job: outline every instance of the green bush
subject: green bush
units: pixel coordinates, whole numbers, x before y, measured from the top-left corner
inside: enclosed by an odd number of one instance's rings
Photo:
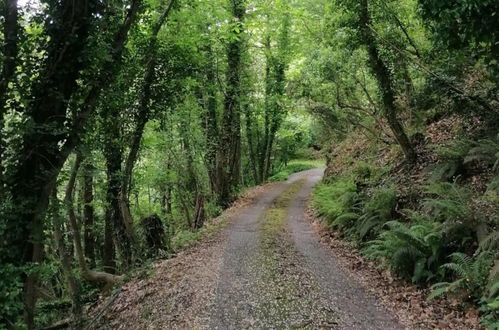
[[[496,175],[492,179],[488,186],[489,192],[496,192],[496,197],[499,190],[499,134],[493,139],[485,139],[475,142],[473,148],[469,152],[465,159],[465,162],[470,162],[476,160],[483,161],[491,166]]]
[[[356,229],[356,233],[361,241],[366,239],[375,238],[379,233],[382,227],[388,222],[392,220],[396,204],[396,193],[395,189],[382,187],[374,190],[371,197],[363,205],[360,216],[355,224]]]
[[[430,181],[434,182],[455,180],[459,175],[464,173],[464,160],[471,148],[471,143],[466,140],[458,140],[442,145],[436,145],[432,147],[441,160],[441,162],[430,167],[431,171],[430,176]]]
[[[480,301],[481,305],[480,311],[482,312],[481,320],[483,325],[488,329],[499,329],[499,279],[497,279],[490,287],[486,296],[482,297]]]
[[[22,298],[23,287],[21,282],[18,280],[21,270],[13,265],[4,263],[0,269],[0,308],[2,316],[6,320],[15,320],[21,313],[23,307]],[[19,328],[22,321],[21,319],[17,319],[17,324],[9,324],[13,328]],[[2,329],[2,322],[0,317],[0,329]]]
[[[484,296],[489,280],[489,274],[493,258],[493,254],[486,252],[482,252],[475,259],[463,253],[456,253],[451,254],[451,262],[440,266],[444,270],[450,270],[454,274],[456,279],[452,282],[444,282],[438,283],[432,286],[433,290],[427,299],[432,299],[443,294],[452,294],[461,296],[465,300],[471,300],[478,302]]]
[[[189,230],[182,230],[178,232],[172,237],[171,243],[173,251],[176,252],[184,249],[187,248],[199,240],[201,233],[200,231],[194,232],[193,232]]]
[[[319,215],[325,218],[330,226],[341,229],[350,227],[350,221],[349,217],[353,212],[353,207],[354,203],[357,198],[357,188],[352,178],[346,177],[341,177],[329,184],[324,184],[324,183],[317,185],[314,191],[313,204]]]
[[[487,163],[493,167],[493,170],[497,171],[499,168],[499,134],[493,139],[484,139],[473,143],[473,147],[469,151],[467,155],[464,160],[466,162],[470,162],[476,160],[483,161]]]
[[[471,195],[470,191],[465,188],[460,187],[454,183],[443,182],[439,183],[434,183],[426,186],[426,192],[428,196],[423,202],[424,210],[427,214],[431,214],[434,219],[441,222],[450,221],[462,221],[469,222],[473,217],[473,212],[470,206]]]

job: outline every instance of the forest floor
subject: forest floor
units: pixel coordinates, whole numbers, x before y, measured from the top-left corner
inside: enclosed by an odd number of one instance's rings
[[[160,261],[154,264],[152,274],[128,281],[108,302],[103,302],[96,312],[99,317],[90,327],[117,329],[234,329],[257,328],[320,329],[453,329],[451,322],[439,325],[427,312],[409,305],[391,303],[389,296],[383,295],[389,285],[404,287],[388,276],[384,277],[375,272],[356,269],[358,259],[331,244],[331,240],[325,240],[320,227],[312,221],[307,205],[312,188],[322,177],[323,169],[314,169],[294,174],[287,180],[254,188],[232,208],[224,213],[229,223],[224,229],[203,238],[198,244],[168,260]],[[420,306],[425,298],[413,288],[406,295],[411,303],[414,298]],[[434,313],[434,317],[445,321],[445,315]],[[374,285],[373,281],[386,283]]]

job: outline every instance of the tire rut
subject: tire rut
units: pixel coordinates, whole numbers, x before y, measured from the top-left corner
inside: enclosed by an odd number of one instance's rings
[[[223,257],[223,261],[216,292],[216,297],[211,312],[211,320],[207,329],[232,329],[251,328],[255,326],[257,318],[258,299],[254,293],[255,284],[260,281],[259,258],[259,237],[257,232],[259,228],[261,219],[265,212],[274,200],[284,192],[288,186],[300,178],[293,177],[288,180],[275,186],[271,191],[258,200],[256,204],[243,211],[229,230]]]
[[[255,204],[240,215],[229,230],[215,297],[210,313],[211,317],[207,329],[402,329],[375,300],[366,295],[362,288],[334,263],[334,256],[330,255],[318,241],[305,218],[305,210],[306,202],[314,185],[322,178],[323,169],[315,169],[294,174],[285,182],[279,184],[266,194]],[[273,204],[280,202],[281,195],[285,194],[292,184],[301,185],[291,198],[286,199],[286,205],[280,205],[284,212],[282,224],[276,223],[276,227],[267,233],[268,220],[265,215],[277,207]]]
[[[328,304],[335,312],[339,318],[338,329],[365,329],[374,330],[403,329],[376,300],[366,294],[363,288],[335,263],[334,256],[327,252],[317,238],[305,216],[306,203],[314,186],[322,177],[322,172],[316,171],[310,173],[307,181],[288,208],[288,229],[291,235],[295,248],[304,259],[306,267],[318,283],[328,299]]]

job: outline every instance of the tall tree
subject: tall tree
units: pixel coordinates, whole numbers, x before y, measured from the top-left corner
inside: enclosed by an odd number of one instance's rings
[[[133,227],[133,219],[130,211],[129,192],[133,169],[138,157],[141,142],[145,126],[150,118],[151,110],[151,90],[155,77],[157,61],[158,34],[166,22],[169,15],[175,3],[175,0],[170,0],[168,4],[163,9],[156,23],[154,24],[145,54],[145,61],[146,65],[142,85],[140,88],[137,113],[135,119],[135,128],[132,135],[129,153],[125,161],[119,195],[119,199],[122,218],[127,228],[128,234],[135,243],[136,240],[135,233]]]
[[[30,102],[24,113],[30,123],[22,135],[22,149],[18,152],[15,166],[8,167],[2,181],[8,188],[8,192],[15,208],[5,219],[8,235],[2,242],[2,251],[5,245],[17,252],[2,256],[2,262],[20,267],[30,262],[40,261],[42,256],[43,228],[44,218],[50,194],[54,187],[55,180],[68,156],[78,143],[85,122],[95,106],[94,98],[98,96],[103,83],[112,78],[114,63],[119,61],[130,27],[138,12],[140,0],[131,3],[124,23],[115,34],[111,47],[109,60],[113,65],[105,64],[99,74],[99,79],[89,83],[92,96],[87,98],[82,110],[76,117],[74,111],[67,111],[72,95],[78,90],[78,80],[82,71],[89,33],[98,18],[99,1],[83,1],[51,2],[47,8],[50,19],[46,22],[46,28],[49,38],[46,57],[39,75],[33,87]],[[36,300],[36,272],[32,272],[29,276],[24,276],[25,304],[25,318],[28,328],[33,328],[34,307]]]
[[[216,176],[216,157],[219,133],[217,110],[218,106],[217,95],[217,77],[216,66],[214,62],[214,55],[211,43],[207,48],[208,63],[206,65],[205,79],[207,88],[206,88],[204,125],[206,140],[206,145],[207,147],[205,159],[210,181],[211,191],[216,192],[217,179]]]
[[[367,48],[369,59],[369,65],[378,82],[380,92],[383,104],[384,116],[395,138],[402,150],[408,163],[413,163],[416,158],[416,154],[412,145],[406,134],[402,125],[397,117],[397,107],[395,103],[395,93],[391,74],[386,64],[381,57],[373,31],[373,27],[371,23],[371,17],[369,11],[368,0],[359,0],[359,28],[361,33],[361,37]]]
[[[230,6],[232,17],[230,24],[230,29],[227,48],[227,60],[226,87],[223,117],[221,125],[221,130],[218,149],[217,170],[217,192],[219,204],[223,206],[227,206],[232,202],[233,198],[234,188],[238,185],[239,181],[241,161],[241,144],[240,119],[241,111],[240,107],[241,85],[242,56],[245,42],[244,29],[245,6],[243,0],[230,0]]]
[[[284,118],[284,110],[283,101],[285,82],[285,71],[287,67],[288,56],[290,19],[289,13],[285,12],[283,16],[277,43],[276,49],[272,50],[270,38],[268,35],[265,44],[266,65],[265,76],[265,98],[264,121],[264,135],[263,144],[260,149],[260,178],[262,181],[267,179],[270,173],[271,167],[271,157],[276,134]]]

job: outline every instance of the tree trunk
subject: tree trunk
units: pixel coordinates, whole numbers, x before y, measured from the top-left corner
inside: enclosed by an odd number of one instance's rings
[[[240,96],[241,94],[240,77],[242,66],[242,57],[244,41],[244,30],[243,21],[245,13],[244,0],[231,0],[232,24],[237,27],[231,32],[236,35],[229,43],[227,47],[227,54],[228,66],[226,76],[227,85],[224,103],[224,112],[218,149],[218,153],[217,175],[219,179],[218,196],[219,204],[227,208],[233,200],[233,190],[238,185],[239,181],[241,154],[240,142]]]
[[[61,262],[61,267],[68,286],[68,290],[72,303],[72,311],[75,328],[77,328],[80,324],[82,313],[82,306],[80,296],[80,292],[78,284],[73,272],[71,257],[66,248],[65,245],[62,226],[63,222],[59,214],[60,205],[56,193],[56,189],[52,195],[53,214],[52,214],[54,238]]]
[[[2,263],[8,263],[18,266],[41,259],[44,217],[48,206],[48,201],[58,173],[64,161],[61,156],[59,143],[64,139],[65,126],[66,108],[72,93],[77,87],[76,81],[82,68],[81,57],[88,34],[91,19],[95,9],[96,1],[86,1],[84,2],[66,2],[54,11],[54,24],[48,29],[50,37],[46,59],[38,79],[33,85],[30,106],[25,111],[26,116],[33,122],[32,129],[26,130],[21,138],[23,142],[22,148],[17,155],[17,166],[7,170],[2,180],[7,186],[16,209],[6,220],[8,237],[2,241],[14,252],[2,257]],[[33,321],[36,298],[36,271],[25,277],[25,321],[28,328],[33,328]]]
[[[272,153],[276,134],[281,125],[284,115],[284,110],[280,100],[284,95],[285,75],[285,71],[287,64],[287,53],[289,46],[289,35],[290,19],[287,13],[283,20],[280,33],[278,35],[278,40],[277,49],[274,54],[272,53],[270,37],[268,36],[265,43],[266,52],[265,97],[264,134],[264,139],[260,153],[260,177],[263,182],[269,177],[272,166]]]
[[[251,108],[249,105],[245,105],[246,129],[246,137],[248,145],[249,156],[250,164],[255,185],[260,184],[261,181],[258,174],[258,164],[257,157],[255,149],[254,137],[253,122],[254,118],[252,118]]]
[[[49,198],[57,177],[65,161],[78,143],[80,134],[85,127],[85,122],[95,106],[84,104],[84,110],[73,120],[67,117],[67,107],[72,95],[78,88],[77,81],[83,68],[83,58],[87,39],[99,2],[94,0],[86,1],[66,1],[53,7],[52,23],[47,28],[50,37],[46,58],[37,81],[33,85],[30,105],[25,112],[32,122],[31,129],[27,129],[21,138],[23,147],[17,154],[17,165],[6,171],[1,180],[7,187],[15,209],[5,218],[7,237],[1,241],[2,248],[7,245],[12,253],[1,256],[3,264],[10,264],[18,268],[30,262],[37,261],[41,258],[41,245],[43,241],[43,224]],[[137,11],[140,0],[135,0],[129,8],[129,13],[125,22],[116,35],[112,46],[111,63],[119,62],[128,31]],[[33,328],[33,313],[36,300],[35,289],[36,273],[24,277],[26,323],[28,328]],[[96,99],[102,86],[113,77],[111,66],[108,62],[99,73],[100,80],[89,82],[89,86],[95,87],[97,93],[92,94],[92,100]]]
[[[193,221],[192,227],[192,231],[196,231],[200,229],[203,226],[205,219],[204,196],[201,194],[196,195],[195,214]]]
[[[109,286],[122,279],[122,277],[107,273],[92,271],[88,268],[83,250],[81,235],[81,231],[77,221],[76,215],[74,210],[73,195],[75,187],[76,179],[82,160],[81,155],[77,154],[66,189],[65,196],[65,202],[68,214],[70,227],[72,231],[76,257],[84,278],[91,281],[100,282],[104,282]]]
[[[83,204],[84,202],[83,211],[84,239],[84,245],[85,255],[89,262],[90,269],[95,267],[95,249],[94,220],[93,194],[93,175],[94,167],[88,159],[83,166]]]
[[[122,181],[122,172],[121,168],[122,160],[122,149],[118,146],[110,141],[105,143],[105,150],[104,154],[106,161],[107,185],[106,200],[107,204],[106,213],[106,221],[110,223],[113,230],[113,236],[115,245],[119,253],[124,268],[131,267],[133,258],[133,239],[126,227],[121,208],[119,198]],[[109,121],[107,121],[106,130],[107,138],[111,140],[115,139],[120,135],[119,130],[119,123],[110,119],[114,117],[108,115]]]
[[[259,171],[259,176],[262,182],[267,179],[266,173],[267,161],[267,155],[269,146],[270,134],[270,128],[274,109],[272,100],[273,96],[273,88],[272,63],[273,60],[270,40],[270,36],[268,34],[265,41],[265,55],[266,60],[265,65],[265,98],[264,121],[264,137],[260,148]]]
[[[105,216],[104,241],[102,255],[103,270],[107,272],[112,274],[116,273],[115,250],[113,239],[113,235],[112,216],[110,208],[106,206]]]
[[[377,47],[375,38],[371,29],[372,29],[368,5],[368,0],[360,0],[360,7],[359,22],[363,40],[367,47],[369,58],[369,64],[378,82],[384,107],[384,115],[394,135],[396,140],[401,147],[407,162],[411,164],[415,162],[416,158],[416,154],[396,114],[397,110],[395,103],[395,95],[393,87],[393,82],[389,71],[386,65],[381,58]]]
[[[144,129],[149,119],[151,106],[150,102],[151,98],[151,87],[155,77],[157,38],[159,32],[161,28],[165,23],[170,12],[176,0],[170,0],[169,5],[164,10],[153,28],[151,37],[146,55],[146,67],[144,75],[143,84],[139,95],[139,106],[136,118],[136,126],[131,141],[129,154],[125,162],[123,173],[123,177],[120,190],[119,203],[122,215],[128,234],[132,241],[134,247],[138,244],[135,231],[133,225],[133,221],[130,209],[129,192],[133,169],[137,160]]]
[[[205,131],[207,148],[205,158],[207,168],[210,181],[211,192],[216,192],[218,183],[216,175],[216,154],[218,142],[219,130],[218,128],[217,113],[216,80],[215,65],[210,62],[208,66],[206,75],[207,93],[207,101],[205,119]],[[211,46],[208,50],[208,55],[211,59],[213,56]]]

